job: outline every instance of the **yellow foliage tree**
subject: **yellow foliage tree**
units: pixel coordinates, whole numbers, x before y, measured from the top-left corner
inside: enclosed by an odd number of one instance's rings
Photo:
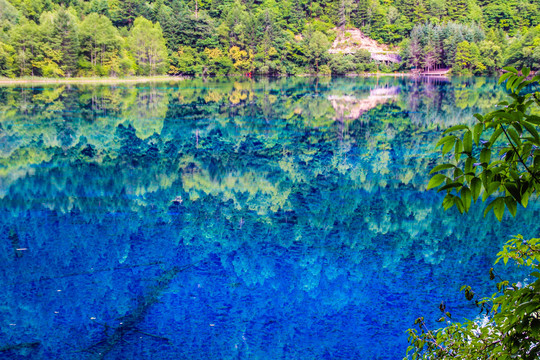
[[[245,50],[241,50],[238,46],[234,46],[229,49],[229,57],[234,61],[233,65],[236,71],[240,73],[244,73],[253,71],[253,59],[254,55],[252,51],[246,52]]]

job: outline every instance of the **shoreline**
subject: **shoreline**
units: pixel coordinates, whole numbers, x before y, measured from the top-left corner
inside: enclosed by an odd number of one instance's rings
[[[46,78],[42,77],[22,78],[0,78],[0,85],[23,84],[102,84],[131,83],[165,82],[176,82],[188,79],[187,77],[179,76],[149,76],[147,77],[127,77],[123,78],[105,77],[85,77],[63,78]]]
[[[133,83],[168,82],[177,82],[197,78],[197,76],[149,76],[145,77],[127,77],[123,78],[107,77],[86,77],[64,78],[46,78],[42,77],[24,78],[0,78],[0,85],[33,84],[110,84]],[[278,78],[283,77],[330,77],[334,76],[339,77],[420,77],[425,76],[427,77],[435,75],[424,75],[412,72],[384,73],[377,72],[373,73],[353,73],[338,75],[319,75],[306,73],[305,74],[273,76],[257,75],[253,78],[262,77]],[[245,77],[244,75],[236,74],[232,74],[228,76],[216,76],[208,78],[241,77]]]

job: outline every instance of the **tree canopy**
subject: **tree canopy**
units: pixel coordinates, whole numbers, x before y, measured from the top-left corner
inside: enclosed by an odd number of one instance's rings
[[[416,1],[402,0],[376,1],[322,0],[311,2],[292,0],[258,2],[171,0],[80,0],[64,2],[46,0],[1,0],[0,8],[0,76],[114,76],[159,74],[184,75],[257,73],[271,75],[313,73],[331,73],[336,74],[379,71],[388,72],[415,68],[432,69],[444,67],[463,74],[485,74],[497,72],[504,65],[525,66],[537,71],[540,66],[540,12],[538,3],[532,0],[513,0],[509,2],[476,0],[424,0]],[[353,28],[389,47],[390,51],[399,52],[404,60],[401,64],[386,64],[370,57],[356,56],[356,52],[365,51],[347,31]],[[344,38],[350,50],[327,52],[336,38]],[[187,66],[179,54],[189,53],[194,50]],[[223,54],[222,58],[207,55],[219,51]],[[233,57],[243,53],[241,62]]]

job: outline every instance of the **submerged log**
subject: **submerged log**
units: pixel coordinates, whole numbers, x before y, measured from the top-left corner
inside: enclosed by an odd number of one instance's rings
[[[23,343],[8,345],[1,347],[0,348],[0,353],[5,352],[17,350],[26,349],[32,349],[37,347],[42,343],[38,342],[26,342],[28,343]]]
[[[114,332],[101,341],[82,351],[91,353],[95,355],[94,359],[102,360],[114,349],[117,344],[124,340],[124,336],[131,333],[138,333],[165,341],[170,341],[166,338],[141,331],[137,327],[144,319],[149,310],[154,304],[158,302],[163,292],[170,284],[175,277],[180,273],[198,264],[198,262],[182,267],[175,267],[165,272],[155,280],[155,285],[146,295],[139,297],[136,308],[127,315],[123,317],[121,325],[114,329]]]

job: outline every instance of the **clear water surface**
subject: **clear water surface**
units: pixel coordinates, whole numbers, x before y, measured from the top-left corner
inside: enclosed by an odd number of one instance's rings
[[[192,80],[176,83],[103,86],[87,85],[0,87],[0,279],[0,359],[401,359],[407,347],[405,331],[420,314],[434,327],[441,300],[456,317],[475,318],[479,311],[459,294],[459,286],[468,283],[487,296],[494,289],[487,276],[499,247],[513,234],[538,235],[539,206],[534,202],[514,219],[508,216],[499,224],[491,214],[483,220],[483,205],[475,205],[468,216],[441,209],[441,195],[426,189],[428,173],[438,157],[432,150],[442,130],[461,121],[473,122],[472,114],[489,110],[506,95],[493,78],[421,80],[386,78],[340,78],[336,79],[291,78],[285,79]],[[499,272],[518,278],[519,269],[502,267]]]

